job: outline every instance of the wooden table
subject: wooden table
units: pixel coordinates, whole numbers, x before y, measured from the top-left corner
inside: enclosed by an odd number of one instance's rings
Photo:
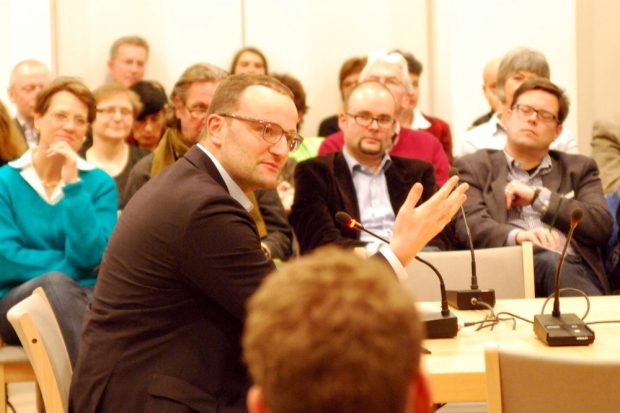
[[[591,326],[595,333],[595,340],[592,345],[580,347],[549,347],[538,340],[534,333],[532,324],[517,319],[516,330],[512,330],[512,322],[504,321],[495,326],[494,330],[487,328],[477,332],[475,327],[463,327],[454,339],[442,339],[426,340],[423,345],[432,353],[423,357],[422,364],[429,378],[434,403],[486,401],[487,397],[484,358],[484,343],[495,341],[501,345],[562,356],[591,358],[620,358],[620,323],[595,325]],[[585,322],[620,319],[620,296],[590,297],[591,308]],[[514,300],[498,300],[494,312],[507,311],[533,321],[533,316],[540,313],[544,299],[516,299]],[[566,313],[575,313],[581,317],[586,309],[586,300],[581,297],[563,297],[561,301],[561,312]],[[461,323],[483,320],[488,310],[462,311],[451,309]],[[438,311],[439,303],[418,303],[421,311]],[[552,300],[547,305],[545,313],[550,313],[552,308]]]

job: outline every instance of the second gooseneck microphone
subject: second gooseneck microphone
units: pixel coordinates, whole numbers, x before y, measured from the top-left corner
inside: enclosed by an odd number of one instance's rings
[[[456,336],[458,331],[458,320],[449,310],[445,286],[443,278],[437,269],[430,263],[416,256],[415,259],[429,267],[436,275],[440,282],[441,310],[440,314],[432,313],[421,314],[421,318],[426,327],[428,338],[451,338]],[[335,214],[335,218],[338,223],[348,228],[364,232],[389,245],[389,241],[367,229],[360,223],[354,219],[347,213],[340,211]]]

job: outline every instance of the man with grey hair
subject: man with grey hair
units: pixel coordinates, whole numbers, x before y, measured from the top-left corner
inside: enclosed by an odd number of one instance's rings
[[[18,131],[20,131],[28,147],[32,148],[38,144],[38,138],[34,123],[34,110],[37,93],[52,80],[49,70],[45,64],[37,60],[29,59],[18,62],[11,72],[8,90],[8,95],[11,101],[16,106],[16,114],[15,121]]]
[[[149,55],[149,44],[143,37],[135,36],[125,36],[118,39],[111,45],[109,59],[107,63],[111,80],[122,85],[129,88],[139,81],[143,80],[147,62]]]
[[[460,156],[472,153],[480,149],[501,149],[505,146],[507,138],[505,123],[507,114],[512,106],[513,95],[517,88],[526,80],[539,77],[550,80],[550,68],[545,56],[541,52],[523,47],[519,47],[510,51],[502,58],[498,70],[495,92],[499,102],[499,109],[487,122],[467,131],[462,137],[458,155]],[[577,141],[569,134],[568,129],[564,128],[561,134],[552,144],[551,149],[572,153],[578,153]]]
[[[392,155],[423,160],[434,166],[437,185],[442,185],[448,178],[448,173],[450,166],[447,156],[441,144],[436,137],[429,133],[403,127],[400,123],[408,121],[407,103],[413,90],[409,77],[407,62],[401,54],[379,51],[371,54],[366,65],[360,74],[359,81],[373,80],[383,84],[389,89],[396,103],[395,119],[397,123],[394,135],[386,150]],[[319,156],[340,151],[344,145],[344,136],[342,130],[325,138],[319,149]]]

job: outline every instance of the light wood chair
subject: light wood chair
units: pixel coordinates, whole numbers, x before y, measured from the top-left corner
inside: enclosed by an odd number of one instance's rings
[[[14,328],[21,342],[33,368],[42,396],[44,405],[47,412],[68,412],[68,397],[72,373],[72,369],[67,349],[54,312],[42,288],[37,288],[30,296],[13,306],[7,313],[7,317]]]
[[[475,250],[478,283],[480,289],[495,289],[496,299],[523,298],[534,298],[535,294],[533,256],[533,248],[531,243],[526,242],[519,246],[479,249]],[[471,254],[469,250],[457,251],[422,252],[417,255],[435,266],[441,272],[447,290],[469,289],[471,284]],[[409,276],[405,283],[412,291],[418,301],[440,301],[439,281],[431,269],[414,259],[406,268]]]
[[[7,386],[10,383],[25,382],[36,382],[36,378],[26,353],[21,346],[7,346],[0,342],[0,412],[4,413],[7,412]]]
[[[487,343],[485,350],[485,358],[488,400],[488,413],[529,413],[534,412],[557,413],[599,413],[617,411],[620,407],[620,356],[613,359],[593,359],[576,356],[571,358],[541,351],[528,351],[503,348],[496,343]]]

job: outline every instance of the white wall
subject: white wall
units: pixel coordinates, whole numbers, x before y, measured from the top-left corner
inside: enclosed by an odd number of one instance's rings
[[[475,118],[490,110],[481,91],[483,66],[493,57],[501,56],[512,48],[523,46],[538,50],[545,54],[551,67],[551,80],[565,89],[572,101],[571,112],[565,124],[573,134],[577,134],[576,117],[576,65],[575,0],[466,0],[434,0],[432,12],[434,19],[432,25],[432,48],[435,52],[434,67],[434,99],[431,113],[450,120],[453,133],[454,146],[458,147],[461,135]]]
[[[244,44],[260,47],[267,55],[273,72],[290,72],[301,80],[307,92],[310,108],[302,133],[313,136],[321,119],[335,112],[339,105],[337,74],[343,60],[381,48],[389,49],[397,47],[413,52],[425,65],[422,81],[421,109],[451,122],[455,142],[473,119],[488,110],[480,89],[482,67],[489,59],[517,46],[527,46],[545,52],[551,66],[552,80],[567,89],[573,105],[566,126],[578,136],[582,151],[587,151],[591,122],[599,114],[611,112],[618,87],[613,82],[618,60],[618,25],[614,23],[620,8],[614,0],[339,0],[0,0],[0,92],[0,99],[8,103],[5,92],[10,70],[17,61],[31,56],[50,64],[55,73],[82,77],[91,88],[100,85],[105,79],[109,45],[120,35],[139,34],[147,38],[153,48],[146,76],[163,82],[168,91],[186,67],[198,61],[207,61],[228,69],[233,53]],[[241,12],[245,4],[245,26]],[[55,26],[49,23],[55,17]]]
[[[7,91],[11,70],[19,61],[29,58],[37,59],[51,67],[52,63],[51,23],[50,0],[0,0],[0,57],[0,93],[0,100],[6,104],[10,111],[14,114],[14,108],[10,103],[7,95]]]

